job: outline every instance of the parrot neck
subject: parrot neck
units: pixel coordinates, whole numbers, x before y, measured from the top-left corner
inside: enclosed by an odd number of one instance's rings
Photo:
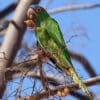
[[[38,15],[37,14],[38,22],[42,23],[40,22],[43,22],[44,21],[50,17],[49,14],[42,12],[42,14]],[[39,23],[38,23],[38,24],[39,24]]]

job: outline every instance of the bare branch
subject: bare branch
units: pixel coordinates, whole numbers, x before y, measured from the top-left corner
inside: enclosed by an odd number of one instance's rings
[[[73,52],[69,52],[72,58],[73,58],[79,62],[83,65],[85,69],[91,77],[97,76],[92,66],[89,62],[84,56],[77,54]]]
[[[62,90],[66,87],[69,88],[70,92],[74,91],[79,89],[78,85],[77,85],[73,83],[69,84],[65,86],[66,85],[61,85],[56,87],[53,89],[51,89],[45,92],[45,91],[40,93],[34,94],[31,96],[29,97],[32,98],[34,99],[32,100],[40,100],[44,98],[48,98],[50,96],[56,95],[58,90]],[[100,76],[99,76],[86,80],[83,81],[85,85],[86,84],[88,86],[97,85],[95,84],[100,84]],[[28,97],[27,96],[27,98],[28,98]]]
[[[17,2],[13,3],[8,6],[3,10],[0,12],[0,19],[3,18],[10,13],[15,10],[15,9],[17,5],[18,3],[19,5],[20,0],[17,0]],[[32,0],[34,1],[30,3],[33,4],[31,3],[35,4],[39,3],[39,1],[41,0]]]
[[[44,80],[46,79],[43,71],[43,67],[41,62],[40,61],[39,67],[40,73],[40,77],[43,87],[44,90],[46,91],[48,89],[47,86],[47,82]]]
[[[51,14],[54,14],[59,12],[70,11],[77,10],[86,9],[95,8],[99,8],[100,7],[100,3],[95,3],[97,4],[91,4],[77,5],[71,5],[58,8],[47,11]]]
[[[18,4],[14,3],[12,4],[7,7],[2,11],[0,13],[0,19],[4,17],[8,14],[12,12],[14,9],[15,11],[15,9],[17,5]]]
[[[49,6],[52,1],[53,0],[47,0],[45,4],[44,3],[44,8],[47,8]]]
[[[41,50],[38,50],[34,51],[34,52],[31,56],[29,60],[24,61],[20,63],[15,64],[11,66],[11,70],[10,68],[6,71],[7,75],[6,78],[8,79],[12,77],[10,76],[12,76],[17,73],[17,74],[22,72],[26,70],[26,71],[30,69],[32,69],[36,66],[38,65],[40,57],[39,54],[42,55],[39,53],[42,53]],[[93,69],[92,69],[90,64],[88,64],[90,63],[86,60],[87,59],[82,56],[78,54],[76,54],[72,52],[70,52],[70,54],[72,57],[73,58],[76,60],[77,60],[81,63],[83,64],[84,68],[86,68],[86,69],[90,74],[92,77],[95,76],[96,76]],[[43,57],[40,59],[45,59]],[[61,81],[62,80],[58,81],[61,82]],[[10,71],[10,75],[9,73]]]
[[[55,78],[55,76],[51,74],[47,74],[44,78],[44,81],[47,81],[48,79],[48,83],[53,85],[54,86],[62,85],[60,84],[65,80],[62,78],[60,78],[56,76]],[[9,82],[10,81],[13,79],[20,77],[24,77],[22,73],[22,72],[14,71],[14,70],[6,73],[7,78],[6,76],[6,78]],[[40,79],[40,74],[33,71],[29,71],[26,75],[25,77],[34,78],[39,79],[40,81],[41,77]],[[10,75],[12,76],[7,76]],[[25,72],[23,72],[23,73],[24,73]]]
[[[79,99],[80,100],[87,100],[87,96],[86,96],[81,93],[74,91],[76,92],[72,92],[70,93],[72,97],[73,96]]]
[[[5,86],[4,81],[5,83],[5,74],[4,69],[9,66],[10,66],[15,56],[17,51],[19,48],[23,35],[23,34],[25,30],[25,28],[24,21],[26,17],[26,13],[28,8],[31,3],[33,3],[33,0],[28,1],[26,0],[21,0],[18,6],[15,11],[15,14],[12,20],[12,24],[11,22],[6,33],[6,35],[4,39],[3,43],[1,47],[0,54],[0,59],[1,57],[0,62],[0,100],[2,97],[3,91],[2,86]],[[8,58],[6,59],[6,61],[4,57]]]
[[[1,19],[3,20],[0,20],[0,32],[8,27],[9,21],[5,19]],[[1,32],[0,34],[1,36]]]

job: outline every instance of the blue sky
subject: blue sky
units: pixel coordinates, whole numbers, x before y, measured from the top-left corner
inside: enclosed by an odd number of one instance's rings
[[[74,38],[73,38],[70,43],[67,44],[68,48],[72,51],[76,52],[85,56],[89,61],[98,75],[100,75],[100,70],[98,70],[100,65],[99,61],[100,53],[100,48],[99,44],[100,38],[100,8],[95,8],[93,9],[83,10],[79,10],[73,11],[63,12],[51,15],[53,18],[57,20],[59,24],[61,29],[64,36],[65,41],[69,41],[67,40],[73,35],[77,34],[79,36]],[[76,0],[61,0],[55,1],[57,0],[52,0],[52,1],[48,7],[47,10],[53,9],[59,7],[65,6],[71,4],[85,4],[100,3],[100,0]],[[73,62],[73,63],[79,75],[83,77],[83,79],[87,79],[89,77],[87,73],[85,71],[83,67],[78,63],[74,61]],[[25,35],[23,40],[29,42],[27,43],[31,46],[34,40],[35,42],[36,40],[34,36],[30,30],[28,29]],[[5,4],[3,0],[1,0],[0,3],[3,6],[0,6],[0,11],[4,8],[9,4],[15,0],[5,0],[6,3]],[[90,88],[92,89],[90,90],[94,91],[94,93],[100,94],[100,86],[94,86]],[[44,5],[47,0],[40,0],[43,1],[39,4],[42,6],[44,6]],[[13,14],[11,14],[7,17],[5,17],[11,19]],[[81,27],[81,31],[77,30],[80,26]],[[70,97],[71,96],[66,97],[69,99]],[[74,100],[76,99],[72,99],[70,100]],[[86,36],[83,35],[85,34]]]

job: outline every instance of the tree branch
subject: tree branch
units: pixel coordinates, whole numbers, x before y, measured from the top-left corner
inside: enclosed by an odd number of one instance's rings
[[[49,6],[52,1],[53,0],[47,0],[45,4],[44,5],[45,10],[48,6]]]
[[[44,79],[46,79],[44,75],[43,68],[41,61],[39,62],[40,64],[39,65],[40,77],[41,82],[44,90],[46,91],[48,89],[46,80]]]
[[[10,13],[14,10],[15,10],[15,9],[17,5],[16,3],[13,3],[11,4],[2,11],[0,13],[0,19],[5,17],[6,15]]]
[[[40,57],[39,54],[41,55],[40,52],[41,54],[41,50],[38,50],[34,51],[34,52],[31,56],[29,60],[24,61],[20,63],[15,64],[11,66],[11,70],[10,67],[6,72],[6,78],[8,79],[15,75],[17,72],[17,74],[22,72],[26,70],[26,71],[30,69],[34,69],[34,67],[38,65]],[[85,69],[86,67],[86,71],[87,69],[92,77],[95,76],[96,76],[94,72],[90,70],[91,68],[91,66],[88,62],[84,57],[74,53],[70,52],[70,54],[72,57],[73,58],[76,60],[80,61],[80,63],[82,63],[84,67]],[[62,80],[59,80],[60,83],[61,81],[64,82],[63,78]],[[57,78],[56,78],[53,76],[55,79],[56,81]],[[43,57],[40,59],[45,59]],[[61,78],[58,78],[58,80],[59,79]]]
[[[95,3],[97,4],[90,4],[76,5],[70,5],[58,8],[47,11],[51,14],[54,14],[59,12],[70,11],[77,10],[86,9],[95,8],[99,8],[100,7],[100,3]]]
[[[39,56],[38,56],[36,52],[38,51],[34,52],[34,56],[33,54],[32,59],[19,64],[18,63],[16,67],[13,67],[12,67],[11,71],[16,70],[17,67],[17,71],[18,69],[21,70],[20,68],[24,68],[22,67],[27,68],[31,68],[28,66],[33,66],[31,65],[36,66],[37,65],[39,60],[38,59]],[[61,86],[61,89],[59,90],[64,90],[62,89],[66,86],[65,85],[61,85],[59,88],[58,84],[59,85],[65,81],[63,78],[58,78],[53,75],[48,75],[47,73],[46,77],[44,77],[46,82],[47,79],[49,81],[47,82],[55,86],[58,86],[58,91]],[[98,76],[93,78],[92,78],[85,81],[84,82],[87,86],[96,85],[96,84],[100,84],[100,76]],[[40,74],[34,73],[36,72],[31,72],[29,71],[26,76],[26,77],[30,77],[39,79],[40,81]],[[66,85],[70,90],[71,91],[77,90],[79,88],[76,84],[72,83],[74,84],[68,84],[68,86]],[[13,77],[11,78],[9,79],[20,77],[25,77],[21,75],[23,74],[19,73],[17,73],[16,75],[16,73],[12,75],[10,74],[9,76],[7,73],[7,76]],[[54,91],[57,91],[55,89],[51,90],[49,90],[51,96],[52,93],[51,93],[53,90],[53,92],[54,94],[52,95],[56,94]],[[71,92],[71,95],[75,95],[78,93]],[[80,98],[83,96],[85,98],[83,95],[77,94],[81,97]],[[42,93],[45,95],[48,95],[44,93],[46,92],[44,92]],[[37,96],[38,94],[35,94],[36,96],[36,100],[37,98]],[[10,70],[9,68],[8,73]],[[41,95],[43,94],[39,94],[40,95]],[[57,89],[57,87],[55,88]],[[32,97],[33,99],[33,96]]]
[[[91,77],[97,76],[95,72],[95,71],[92,66],[89,62],[84,56],[77,54],[73,52],[71,52],[69,51],[70,54],[72,58],[73,58],[79,62],[83,65],[85,69]]]
[[[70,91],[71,92],[72,92],[79,89],[78,85],[77,85],[73,83],[69,84],[68,83],[65,87],[65,85],[61,85],[54,88],[55,89],[50,89],[50,90],[39,93],[34,94],[26,98],[33,98],[32,99],[33,100],[40,100],[44,98],[48,98],[50,96],[56,95],[58,90],[63,90],[66,86]],[[100,84],[100,76],[99,76],[86,80],[85,80],[82,82],[88,86],[97,85],[95,84]],[[29,100],[30,100],[30,99],[29,99]]]
[[[23,35],[23,34],[25,30],[25,26],[24,21],[26,17],[26,13],[28,8],[31,3],[33,3],[33,0],[28,1],[26,0],[21,0],[17,8],[16,8],[14,16],[12,20],[12,23],[10,23],[8,29],[6,33],[6,35],[2,44],[0,52],[0,59],[1,57],[0,62],[0,99],[1,99],[3,94],[4,88],[2,90],[2,87],[5,87],[5,74],[4,69],[9,66],[10,66],[17,52],[17,51],[19,48]]]

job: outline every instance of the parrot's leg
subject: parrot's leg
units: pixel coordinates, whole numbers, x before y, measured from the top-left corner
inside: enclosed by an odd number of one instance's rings
[[[38,53],[40,58],[43,63],[47,63],[48,62],[50,57],[51,57],[52,54],[48,52],[41,49],[39,53]]]

